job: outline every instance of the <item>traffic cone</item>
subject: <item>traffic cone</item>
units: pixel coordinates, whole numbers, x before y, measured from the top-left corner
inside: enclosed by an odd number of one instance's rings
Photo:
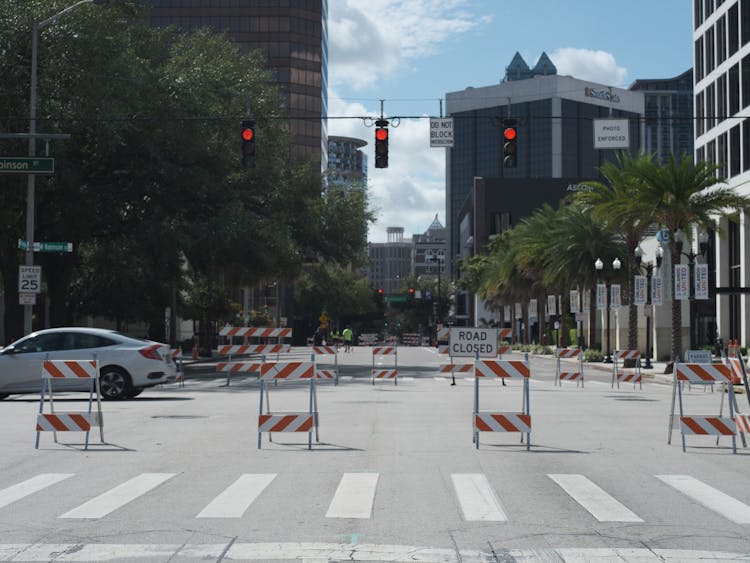
[[[197,360],[198,358],[198,349],[197,344],[194,343],[194,345],[192,351],[192,356],[193,360]]]

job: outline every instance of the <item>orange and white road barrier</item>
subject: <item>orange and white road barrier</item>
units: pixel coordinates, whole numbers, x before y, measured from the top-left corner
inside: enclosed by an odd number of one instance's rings
[[[86,433],[84,450],[88,448],[90,429],[94,426],[99,426],[101,443],[103,440],[103,419],[101,409],[101,398],[99,380],[99,363],[95,360],[55,360],[45,359],[42,364],[42,381],[38,414],[35,427],[36,431],[35,448],[39,447],[40,432],[52,431],[54,435],[54,440],[57,444],[57,431],[80,431]],[[87,379],[89,383],[89,395],[88,410],[84,412],[54,412],[53,381],[59,381],[65,379]],[[45,395],[46,393],[50,407],[50,413],[44,413]],[[96,392],[97,412],[92,412],[94,394]]]
[[[561,381],[575,381],[577,386],[584,387],[583,356],[583,351],[579,348],[556,348],[556,366],[555,385],[562,385]],[[571,359],[577,361],[577,370],[562,371],[562,366],[561,359]]]
[[[526,434],[526,449],[530,450],[531,423],[529,381],[531,372],[527,353],[525,361],[515,360],[489,360],[476,358],[474,366],[475,370],[475,391],[473,421],[473,440],[477,449],[479,448],[479,432],[516,432],[521,433],[523,443],[523,434]],[[523,380],[522,395],[522,412],[503,412],[479,411],[479,385],[480,379],[501,378],[519,379]]]
[[[293,333],[291,328],[255,327],[237,327],[226,325],[220,329],[219,336],[234,337],[273,338],[291,338]]]
[[[673,396],[670,417],[670,430],[668,442],[670,444],[672,423],[674,419],[674,399],[676,390],[679,400],[679,418],[683,452],[686,451],[685,435],[703,435],[732,436],[732,451],[736,454],[736,436],[738,429],[738,425],[735,419],[735,412],[736,404],[733,387],[730,383],[732,376],[731,368],[726,364],[696,363],[680,363],[676,360],[674,366]],[[723,417],[720,409],[719,416],[707,415],[687,415],[684,411],[682,387],[681,382],[690,382],[695,384],[726,383],[729,391],[729,417]],[[745,443],[743,434],[743,444]]]
[[[376,379],[394,379],[394,385],[398,385],[398,359],[397,346],[378,346],[372,348],[372,357],[371,380],[373,387]],[[394,364],[392,368],[388,367],[386,368],[376,367],[376,357],[382,357],[385,356],[392,356]]]
[[[614,388],[615,384],[619,390],[620,382],[629,383],[633,383],[633,389],[637,384],[642,391],[641,357],[641,352],[638,350],[621,350],[615,352],[613,356],[613,367],[611,388]],[[635,360],[635,366],[634,371],[630,372],[623,371],[624,362],[628,360]]]
[[[512,337],[512,328],[500,328],[498,332],[498,339],[501,340],[510,340]]]
[[[338,374],[338,346],[313,346],[312,349],[311,360],[317,364],[318,356],[333,356],[334,365],[332,368],[318,369],[316,376],[319,379],[334,381],[334,385],[338,385],[339,381]]]
[[[287,344],[250,344],[246,345],[220,345],[218,348],[218,354],[230,356],[239,355],[262,354],[272,354],[287,353],[291,350],[291,346]]]
[[[308,432],[308,449],[312,448],[312,431],[315,431],[316,442],[319,442],[318,431],[318,418],[316,389],[317,371],[314,362],[271,362],[262,364],[260,372],[260,399],[258,421],[258,449],[262,448],[262,432],[269,432],[269,441],[272,441],[271,432]],[[266,381],[270,381],[283,382],[309,380],[309,403],[307,412],[270,412],[270,400]],[[264,397],[266,401],[264,411]]]
[[[512,353],[512,347],[508,345],[499,345],[497,351],[498,356],[503,357],[501,356],[506,355]]]
[[[217,373],[226,373],[226,386],[230,386],[230,377],[234,374],[238,374],[259,373],[264,362],[252,361],[238,361],[236,362],[221,362],[217,363],[216,368]]]

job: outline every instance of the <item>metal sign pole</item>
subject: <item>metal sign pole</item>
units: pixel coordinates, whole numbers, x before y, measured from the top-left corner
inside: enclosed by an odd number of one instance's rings
[[[668,439],[667,444],[670,445],[671,444],[672,432],[674,423],[674,419],[675,401],[678,383],[677,379],[677,375],[676,364],[679,363],[679,357],[676,357],[673,366],[673,382],[672,389],[671,406],[669,418],[668,429]]]

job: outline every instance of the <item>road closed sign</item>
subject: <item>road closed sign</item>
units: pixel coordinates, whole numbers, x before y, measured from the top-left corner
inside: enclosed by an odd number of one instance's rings
[[[467,357],[494,358],[497,354],[498,329],[494,328],[483,328],[453,327],[450,330],[449,345],[449,354],[453,357]]]

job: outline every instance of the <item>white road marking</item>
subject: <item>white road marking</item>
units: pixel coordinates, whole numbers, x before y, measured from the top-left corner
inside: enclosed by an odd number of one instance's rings
[[[485,476],[481,474],[452,474],[451,476],[456,494],[466,521],[507,521],[507,517],[502,508],[498,498]]]
[[[644,522],[639,517],[602,489],[583,475],[571,474],[547,474],[554,481],[577,502],[590,513],[600,522]]]
[[[0,507],[6,506],[18,500],[59,482],[73,476],[73,474],[46,473],[48,474],[41,474],[7,488],[0,490]]]
[[[171,473],[144,473],[125,482],[64,514],[59,518],[101,518],[130,502],[166,481],[177,474]]]
[[[656,475],[657,478],[701,504],[734,522],[740,524],[750,524],[750,506],[688,475]]]
[[[326,514],[326,518],[355,518],[366,519],[371,517],[373,504],[379,473],[345,473],[342,477]]]
[[[241,518],[252,503],[273,480],[277,474],[244,474],[221,493],[198,514],[196,518]]]
[[[491,552],[467,549],[437,548],[409,545],[350,544],[289,542],[285,543],[245,543],[235,542],[228,549],[226,544],[0,544],[0,558],[5,560],[42,561],[120,561],[127,560],[162,561],[215,560],[223,555],[229,560],[260,561],[287,560],[331,561],[408,561],[428,563],[483,563],[496,558]],[[687,561],[737,561],[747,559],[747,554],[733,552],[648,548],[566,548],[509,549],[507,557],[520,561],[559,561],[565,563],[579,563],[585,561],[630,561],[642,563],[683,563]]]

